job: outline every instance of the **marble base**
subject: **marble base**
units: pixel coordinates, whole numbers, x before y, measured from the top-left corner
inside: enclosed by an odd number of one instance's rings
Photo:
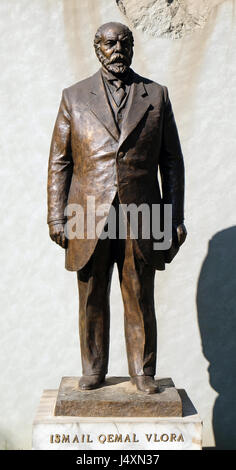
[[[177,390],[182,402],[182,416],[161,417],[155,416],[151,417],[103,416],[98,417],[90,416],[54,416],[55,408],[58,396],[58,390],[47,390],[43,392],[38,410],[33,423],[33,428],[32,449],[35,450],[201,450],[202,442],[202,422],[195,408],[184,390]]]

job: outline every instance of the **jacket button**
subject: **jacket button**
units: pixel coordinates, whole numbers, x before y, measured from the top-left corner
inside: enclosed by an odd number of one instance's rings
[[[125,155],[125,153],[121,151],[118,153],[118,157],[123,158]]]

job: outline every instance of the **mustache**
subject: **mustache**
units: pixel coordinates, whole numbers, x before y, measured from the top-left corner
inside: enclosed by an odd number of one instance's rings
[[[127,65],[130,65],[130,63],[129,59],[125,56],[119,53],[116,53],[112,55],[110,60],[109,61],[110,64],[113,64],[119,62],[123,63]]]

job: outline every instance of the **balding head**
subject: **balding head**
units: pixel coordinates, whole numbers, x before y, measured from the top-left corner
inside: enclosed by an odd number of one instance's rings
[[[104,67],[115,75],[122,75],[126,74],[132,61],[133,51],[133,46],[134,42],[132,33],[127,26],[117,22],[110,22],[99,27],[95,35],[94,41],[94,45],[97,57]]]

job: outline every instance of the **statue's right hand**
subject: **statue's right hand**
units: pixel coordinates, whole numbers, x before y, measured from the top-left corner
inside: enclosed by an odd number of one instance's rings
[[[58,244],[63,248],[66,248],[67,243],[67,239],[65,235],[64,228],[64,224],[60,223],[55,223],[57,224],[49,225],[49,234],[51,239]]]

